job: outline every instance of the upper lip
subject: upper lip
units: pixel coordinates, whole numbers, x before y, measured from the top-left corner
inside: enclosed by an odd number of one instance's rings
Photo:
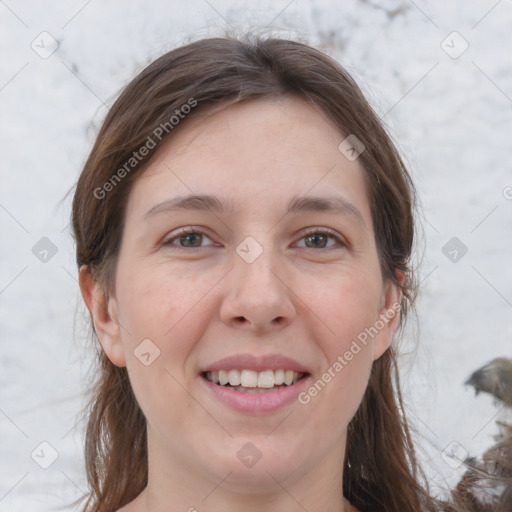
[[[201,372],[206,372],[235,369],[240,370],[246,369],[261,372],[267,370],[277,370],[282,369],[295,371],[299,373],[309,373],[308,369],[303,365],[292,359],[283,355],[273,354],[258,356],[247,354],[239,354],[230,356],[219,360],[203,368]]]

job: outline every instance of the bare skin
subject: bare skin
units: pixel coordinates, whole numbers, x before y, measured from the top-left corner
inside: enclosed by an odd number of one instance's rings
[[[349,161],[337,148],[344,137],[321,112],[297,98],[243,102],[210,115],[187,120],[134,185],[127,206],[125,228],[115,276],[115,288],[106,296],[84,267],[79,277],[86,303],[93,314],[96,331],[106,353],[114,364],[128,368],[133,389],[148,422],[149,480],[147,488],[122,512],[150,512],[312,511],[351,512],[356,511],[341,494],[347,427],[362,399],[373,362],[389,348],[399,315],[388,315],[376,335],[354,349],[354,339],[400,303],[400,289],[382,279],[362,166],[357,160]],[[307,366],[311,386],[330,369],[331,379],[320,391],[267,413],[241,413],[217,398],[205,384],[201,371],[215,361],[234,354],[247,354],[256,357],[277,353]],[[191,194],[211,195],[233,203],[233,212],[192,209],[171,211],[160,205],[171,199]],[[307,210],[285,213],[291,199],[305,197],[342,198],[340,210]],[[150,340],[160,355],[147,367],[134,355],[142,340]],[[250,469],[236,456],[250,442],[262,456]],[[250,251],[263,250],[251,263],[236,250],[247,237],[252,237]],[[340,356],[345,364],[334,367]]]

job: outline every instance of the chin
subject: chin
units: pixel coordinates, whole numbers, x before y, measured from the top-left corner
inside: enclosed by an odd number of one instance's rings
[[[233,447],[227,451],[233,455],[227,456],[225,451],[217,460],[225,460],[221,467],[217,464],[212,469],[215,473],[215,480],[220,481],[226,478],[222,485],[233,492],[245,493],[249,490],[253,493],[258,494],[275,492],[288,482],[295,480],[302,471],[307,461],[298,459],[298,455],[305,455],[295,446],[286,447],[282,439],[269,440],[262,436],[259,441],[256,437],[250,438],[237,438]],[[223,468],[220,472],[219,467]]]

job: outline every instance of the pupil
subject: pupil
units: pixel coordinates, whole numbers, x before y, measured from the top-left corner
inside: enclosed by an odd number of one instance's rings
[[[313,234],[315,235],[311,235],[306,238],[306,245],[308,245],[307,243],[308,239],[309,241],[313,240],[315,247],[325,247],[325,242],[326,244],[327,239],[326,235],[320,234]],[[317,241],[318,243],[320,238],[321,243],[322,241],[321,245],[317,245]]]
[[[199,247],[202,235],[195,233],[191,233],[180,237],[181,244],[188,247],[197,247],[199,241]],[[309,246],[308,241],[313,242],[313,246],[318,247],[325,247],[327,240],[327,236],[323,234],[316,234],[306,237],[306,245]]]
[[[200,241],[199,242],[199,246],[200,244],[201,238],[199,238],[203,235],[197,234],[188,234],[181,237],[180,238],[181,244],[187,247],[194,247],[198,246],[198,244],[196,243],[195,245],[194,240],[196,242]],[[188,241],[192,241],[189,244]]]

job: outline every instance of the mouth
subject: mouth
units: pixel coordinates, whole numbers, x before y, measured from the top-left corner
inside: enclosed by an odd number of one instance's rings
[[[308,373],[283,368],[275,370],[268,369],[260,372],[247,369],[231,369],[211,371],[206,371],[201,373],[202,378],[222,388],[227,388],[234,391],[251,394],[261,394],[275,392],[281,389],[290,387],[310,376]]]
[[[199,380],[206,394],[216,404],[220,404],[238,412],[256,416],[274,413],[297,402],[297,397],[310,383],[312,376],[308,367],[293,359],[281,354],[274,354],[258,355],[246,353],[247,354],[235,354],[203,367],[198,372]]]

